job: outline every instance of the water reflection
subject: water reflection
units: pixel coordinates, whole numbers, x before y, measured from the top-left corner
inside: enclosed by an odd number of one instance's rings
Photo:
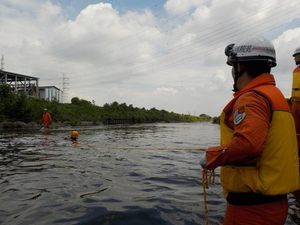
[[[44,142],[41,144],[44,146],[49,146],[49,135],[51,135],[51,132],[46,130],[47,131],[43,131]]]

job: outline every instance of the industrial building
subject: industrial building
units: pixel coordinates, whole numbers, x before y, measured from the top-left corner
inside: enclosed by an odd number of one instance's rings
[[[8,84],[13,90],[15,94],[19,94],[24,93],[29,98],[41,98],[49,101],[56,100],[61,103],[62,103],[63,95],[63,91],[58,88],[54,86],[39,86],[39,78],[25,75],[6,71],[2,70],[0,70],[0,84]]]

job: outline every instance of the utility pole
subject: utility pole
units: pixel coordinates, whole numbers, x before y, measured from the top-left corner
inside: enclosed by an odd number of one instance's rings
[[[2,53],[1,62],[1,66],[0,70],[3,71],[4,69],[4,55]]]
[[[64,73],[63,74],[63,103],[67,103],[68,101],[69,95],[68,97],[69,85],[69,78],[65,76],[67,75]]]

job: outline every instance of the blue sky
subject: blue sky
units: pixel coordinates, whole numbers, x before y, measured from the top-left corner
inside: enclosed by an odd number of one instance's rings
[[[159,14],[163,13],[163,6],[166,1],[164,0],[104,0],[103,3],[109,3],[113,5],[115,9],[121,13],[122,14],[126,13],[128,11],[139,11],[143,10],[147,8],[152,10],[156,13]],[[101,1],[97,0],[56,0],[52,2],[62,5],[61,6],[69,13],[70,18],[72,18],[76,17],[81,10],[87,6],[93,4],[97,4]]]
[[[230,69],[225,62],[224,49],[226,45],[251,35],[263,35],[271,40],[276,49],[278,66],[272,70],[276,78],[277,84],[286,97],[290,97],[292,71],[295,66],[292,54],[296,47],[300,45],[300,7],[299,0],[254,0],[250,1],[234,0],[153,0],[149,1],[135,0],[113,0],[109,1],[83,0],[0,0],[0,55],[4,55],[4,70],[39,77],[39,85],[53,85],[61,89],[63,88],[63,74],[69,79],[69,88],[64,94],[69,100],[73,97],[93,101],[99,106],[114,102],[130,104],[136,107],[155,108],[179,113],[199,115],[203,113],[213,116],[218,116],[224,106],[232,97],[232,79]]]

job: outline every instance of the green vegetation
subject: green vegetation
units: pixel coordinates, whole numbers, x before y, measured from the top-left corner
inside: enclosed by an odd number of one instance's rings
[[[122,120],[128,123],[142,123],[165,122],[204,122],[213,120],[210,116],[201,113],[200,117],[180,114],[172,112],[168,112],[164,110],[158,110],[154,108],[148,110],[144,108],[137,108],[125,103],[120,104],[116,102],[109,104],[104,104],[104,107],[97,106],[92,102],[86,100],[80,99],[77,97],[72,98],[71,103],[60,103],[57,101],[52,101],[50,102],[43,99],[29,99],[24,95],[17,96],[13,92],[9,85],[4,84],[0,86],[0,122],[10,122],[21,121],[26,123],[31,122],[41,122],[43,110],[45,107],[50,112],[54,122],[61,122],[65,124],[74,126],[79,124],[84,121],[91,122],[95,125],[103,123],[102,124],[116,123],[117,119]]]
[[[212,118],[212,122],[215,124],[220,124],[220,116],[218,117],[214,117]]]

